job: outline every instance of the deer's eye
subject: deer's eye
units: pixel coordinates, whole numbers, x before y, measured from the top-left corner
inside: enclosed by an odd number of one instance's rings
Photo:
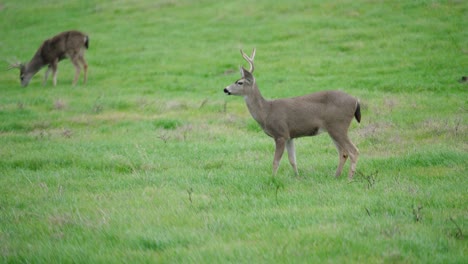
[[[237,85],[243,85],[243,81],[239,81],[238,80]]]

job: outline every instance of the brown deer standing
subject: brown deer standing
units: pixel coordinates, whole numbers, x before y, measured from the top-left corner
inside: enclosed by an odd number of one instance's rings
[[[339,154],[339,163],[335,177],[340,176],[344,165],[348,157],[352,160],[348,176],[351,180],[355,172],[359,153],[358,150],[348,137],[348,129],[353,118],[360,122],[361,115],[359,100],[341,91],[322,91],[298,97],[273,100],[267,100],[263,98],[258,88],[253,74],[254,66],[255,48],[250,58],[241,50],[242,57],[250,64],[250,70],[241,67],[241,74],[242,78],[225,88],[224,92],[229,95],[243,96],[251,115],[259,124],[267,135],[274,138],[276,146],[273,164],[273,175],[276,175],[280,161],[286,147],[291,165],[297,175],[298,173],[293,139],[306,136],[314,136],[324,131],[328,132],[335,144]]]
[[[87,80],[87,72],[88,66],[84,56],[85,49],[88,49],[89,45],[89,37],[84,33],[77,31],[66,31],[44,41],[28,64],[17,63],[12,65],[9,68],[19,68],[21,84],[24,88],[28,85],[32,77],[43,67],[47,65],[48,68],[45,74],[44,83],[45,86],[50,70],[53,72],[53,85],[56,86],[57,80],[57,69],[59,61],[60,61],[66,58],[70,58],[76,70],[74,79],[72,84],[76,86],[81,69],[82,64],[84,71],[84,84]]]

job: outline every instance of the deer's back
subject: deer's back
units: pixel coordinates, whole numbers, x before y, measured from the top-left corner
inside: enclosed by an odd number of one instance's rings
[[[298,114],[307,115],[313,113],[320,116],[330,111],[337,111],[345,113],[350,111],[350,115],[353,116],[356,106],[357,99],[347,93],[340,91],[334,90],[332,91],[322,91],[302,96],[290,98],[279,99],[271,101],[273,104],[278,105],[275,109],[289,109],[290,113],[294,115],[300,115]]]
[[[52,63],[56,59],[63,60],[64,58],[72,56],[77,53],[84,48],[87,40],[87,36],[81,32],[77,31],[67,31],[59,34],[51,38],[44,41],[39,51],[43,60],[47,63]]]
[[[281,134],[288,133],[284,136],[297,137],[314,135],[323,130],[328,130],[330,126],[337,123],[342,124],[349,124],[353,118],[356,108],[357,99],[341,91],[322,91],[298,97],[281,99],[270,101],[271,107],[271,111],[269,117],[269,123],[270,129],[281,131]]]

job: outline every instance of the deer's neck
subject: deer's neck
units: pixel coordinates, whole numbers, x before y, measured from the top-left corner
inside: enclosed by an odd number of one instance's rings
[[[249,111],[254,119],[263,127],[265,123],[265,121],[267,114],[267,110],[268,105],[266,100],[264,99],[259,90],[256,84],[252,87],[252,92],[249,94],[244,96],[245,101],[249,110]]]
[[[36,73],[44,66],[44,62],[39,53],[36,53],[36,54],[26,66],[26,72]]]

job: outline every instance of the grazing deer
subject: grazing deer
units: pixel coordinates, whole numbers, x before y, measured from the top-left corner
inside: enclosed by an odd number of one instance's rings
[[[50,70],[53,72],[53,85],[56,86],[57,80],[57,67],[59,62],[67,57],[70,58],[76,70],[73,85],[76,85],[81,69],[82,64],[84,71],[84,83],[86,83],[87,77],[87,70],[88,66],[84,56],[85,49],[88,49],[89,45],[89,37],[84,33],[77,31],[66,31],[44,41],[28,64],[17,63],[10,65],[10,68],[19,68],[21,84],[24,88],[27,86],[33,76],[43,67],[47,65],[48,68],[45,74],[44,83],[45,86]]]
[[[361,118],[359,100],[341,91],[322,91],[298,97],[273,100],[267,100],[263,98],[258,88],[253,74],[254,66],[255,48],[250,58],[241,50],[242,57],[250,64],[250,71],[241,66],[241,74],[242,78],[225,88],[224,92],[229,95],[243,96],[251,115],[259,124],[267,135],[273,138],[276,146],[273,164],[273,175],[276,175],[280,161],[286,147],[291,165],[297,175],[298,173],[293,139],[306,136],[314,136],[324,131],[328,132],[335,144],[339,154],[339,163],[335,177],[340,176],[344,165],[348,157],[352,160],[348,176],[351,180],[355,172],[359,153],[354,144],[349,140],[347,131],[354,116],[359,123]]]

